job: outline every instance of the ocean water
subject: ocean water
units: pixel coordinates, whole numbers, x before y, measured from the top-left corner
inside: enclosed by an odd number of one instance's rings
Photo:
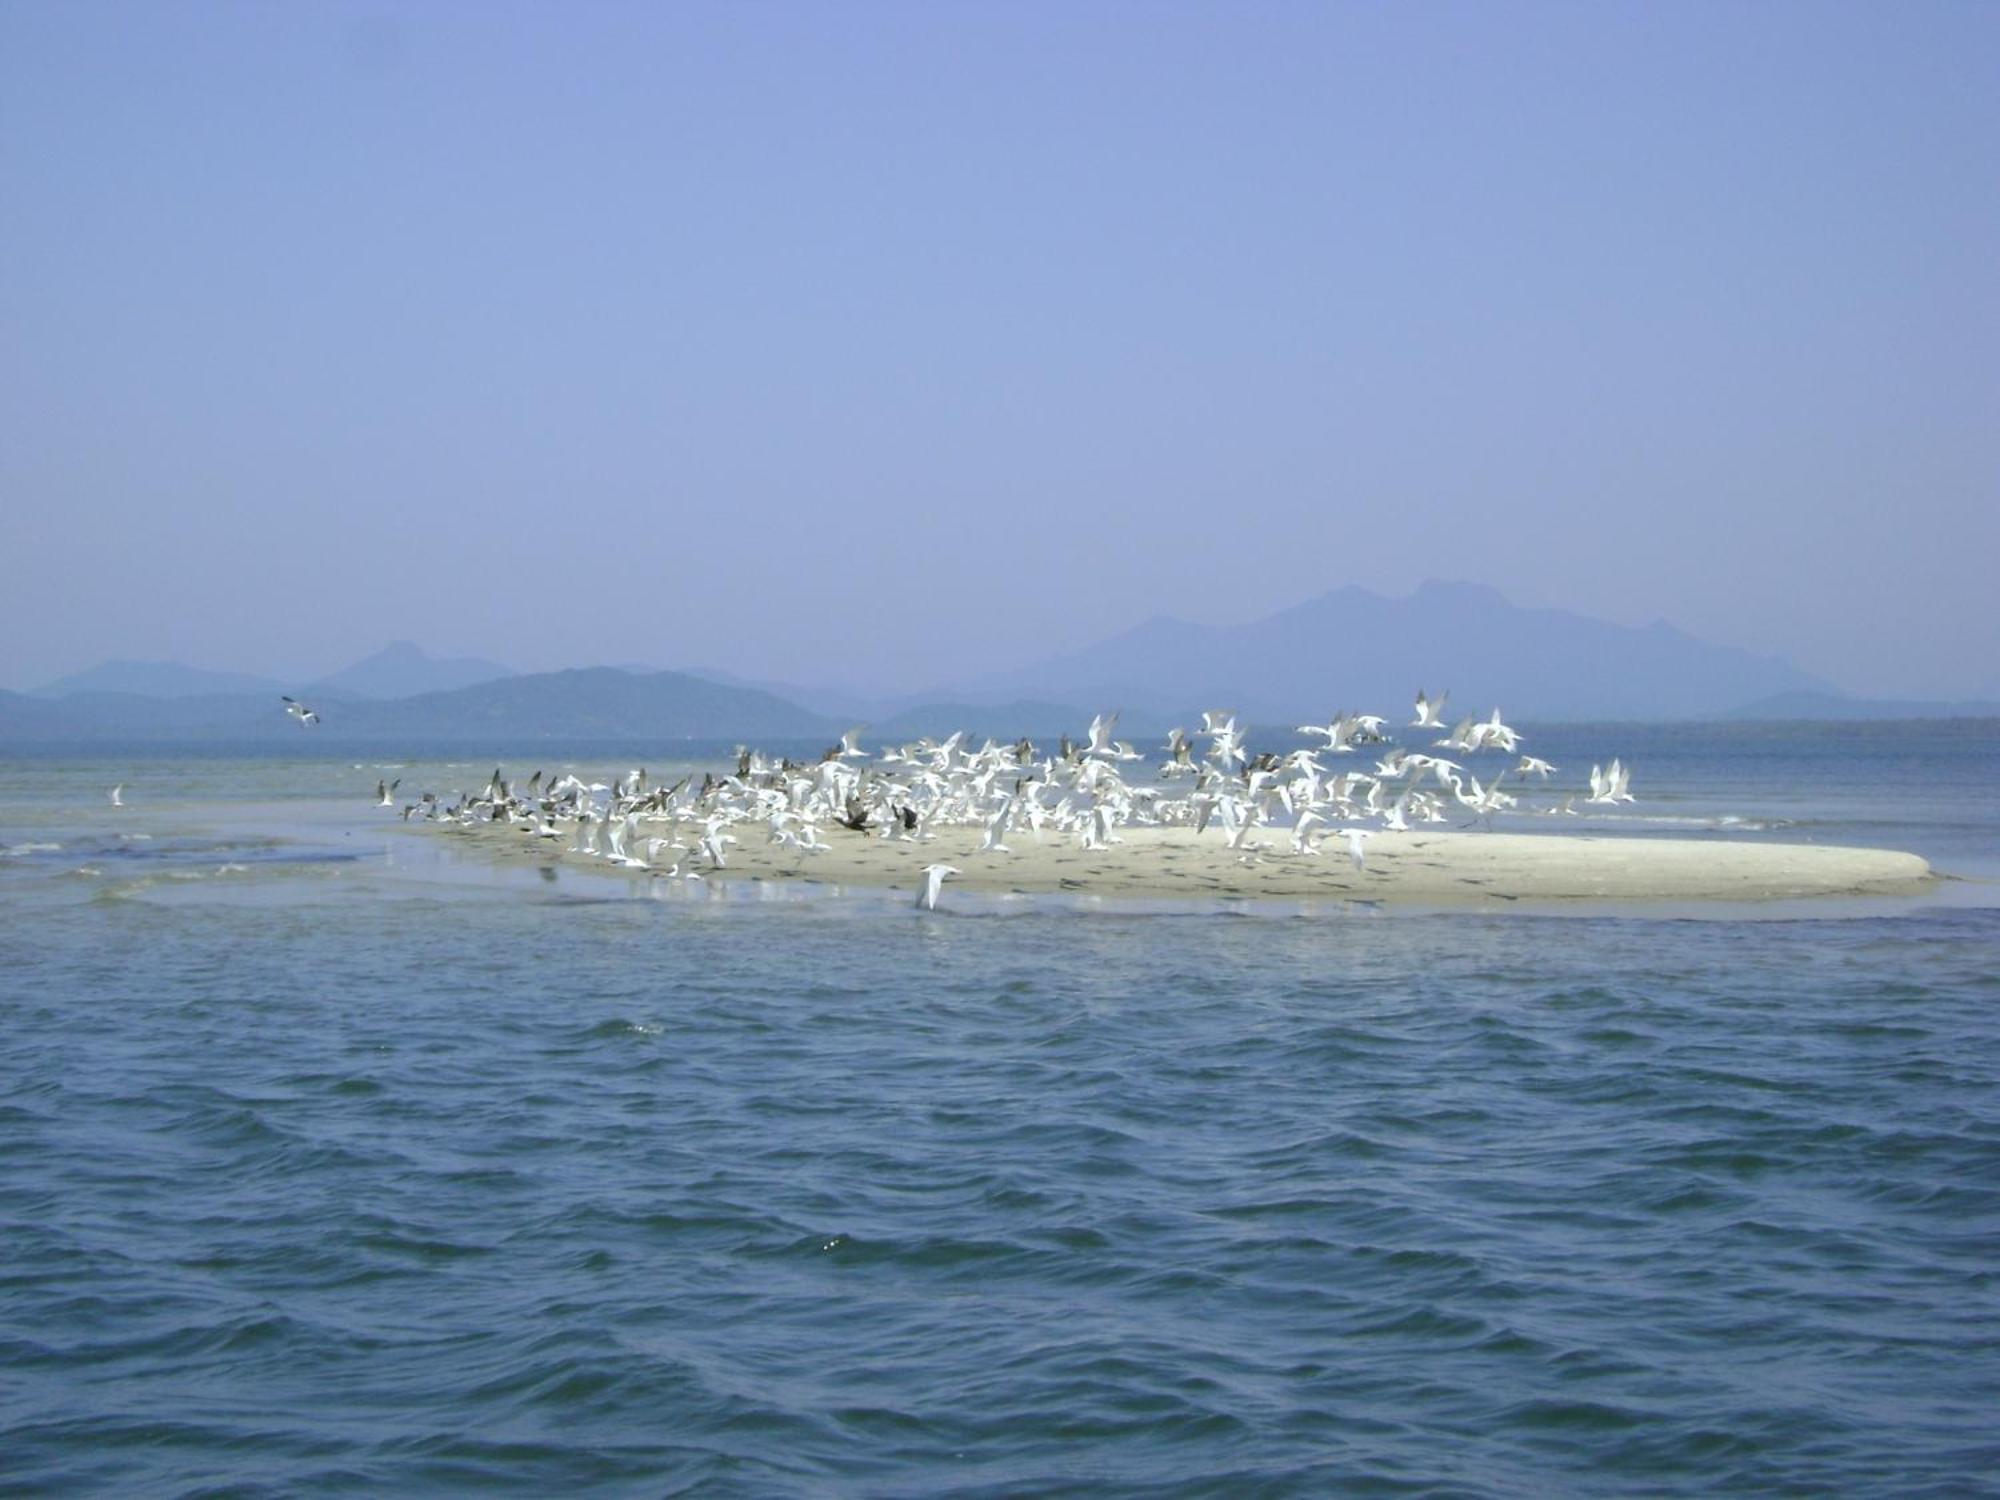
[[[493,762],[603,769],[645,762],[645,746],[499,747],[426,759],[78,749],[0,763],[0,1492],[35,1494],[1365,1495],[2000,1494],[2000,724],[1549,729],[1532,746],[1560,764],[1627,754],[1642,802],[1604,830],[1911,847],[1956,878],[1921,900],[1690,911],[1420,912],[961,898],[925,915],[891,892],[634,883],[583,872],[504,871],[366,804],[380,774],[440,790],[482,783]],[[657,770],[727,749],[656,749]]]

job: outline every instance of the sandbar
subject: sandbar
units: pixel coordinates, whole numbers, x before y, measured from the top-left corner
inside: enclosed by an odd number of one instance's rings
[[[806,880],[830,884],[916,889],[924,866],[937,861],[958,867],[945,890],[1248,900],[1309,898],[1424,904],[1536,901],[1775,901],[1808,896],[1917,895],[1935,880],[1927,861],[1914,854],[1867,848],[1714,839],[1496,833],[1479,830],[1378,831],[1367,843],[1364,868],[1356,869],[1342,840],[1330,837],[1315,855],[1295,853],[1284,827],[1259,829],[1258,850],[1232,850],[1218,832],[1175,826],[1125,826],[1109,849],[1085,850],[1074,837],[1020,830],[1007,836],[1010,853],[978,853],[980,829],[944,826],[926,841],[890,840],[837,827],[822,830],[830,847],[811,854],[770,844],[763,823],[743,822],[720,870],[699,866],[708,880]],[[591,869],[635,879],[662,879],[674,856],[663,849],[657,871],[635,870],[499,824],[446,828],[498,858]],[[700,825],[641,822],[641,836],[696,841]]]

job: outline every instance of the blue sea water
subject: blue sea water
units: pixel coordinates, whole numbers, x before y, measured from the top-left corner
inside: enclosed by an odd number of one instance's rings
[[[507,746],[445,760],[86,750],[0,762],[0,1492],[63,1494],[1149,1495],[1983,1494],[2000,1486],[2000,724],[1569,729],[1540,733],[1533,748],[1564,765],[1621,752],[1638,765],[1630,831],[1911,847],[1956,879],[1923,900],[1716,911],[1418,912],[963,898],[927,915],[896,893],[736,886],[670,892],[578,872],[505,871],[366,804],[378,775],[440,789],[481,783],[500,751],[513,767],[634,765],[646,747]]]

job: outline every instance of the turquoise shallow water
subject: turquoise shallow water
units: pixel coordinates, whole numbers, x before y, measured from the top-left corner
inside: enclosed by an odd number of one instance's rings
[[[1780,918],[1098,910],[1081,903],[973,901],[932,917],[884,894],[727,890],[654,900],[617,881],[505,876],[379,822],[358,796],[375,762],[44,758],[0,767],[0,1487],[29,1493],[897,1495],[1983,1493],[2000,1467],[2000,913],[1981,880],[1995,854],[1991,729],[1930,744],[1839,745],[1823,729],[1654,753],[1647,813],[1698,837],[1790,835],[1907,846],[1974,878],[1930,901]]]

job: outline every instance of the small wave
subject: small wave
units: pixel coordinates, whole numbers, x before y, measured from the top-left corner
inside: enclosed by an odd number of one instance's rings
[[[665,1029],[657,1023],[634,1022],[621,1019],[613,1019],[602,1022],[591,1028],[587,1035],[596,1038],[610,1038],[628,1036],[657,1036]]]
[[[1776,817],[1753,817],[1733,814],[1594,813],[1586,814],[1590,823],[1603,825],[1612,824],[1652,827],[1761,832],[1788,829],[1806,825],[1799,820]]]
[[[1726,826],[1740,826],[1740,822],[1733,825],[1721,817],[1686,814],[1593,814],[1593,821],[1604,823],[1622,823],[1649,826],[1711,828]]]
[[[0,857],[11,858],[25,857],[36,853],[57,852],[63,848],[62,844],[51,842],[27,842],[19,844],[0,845]]]

